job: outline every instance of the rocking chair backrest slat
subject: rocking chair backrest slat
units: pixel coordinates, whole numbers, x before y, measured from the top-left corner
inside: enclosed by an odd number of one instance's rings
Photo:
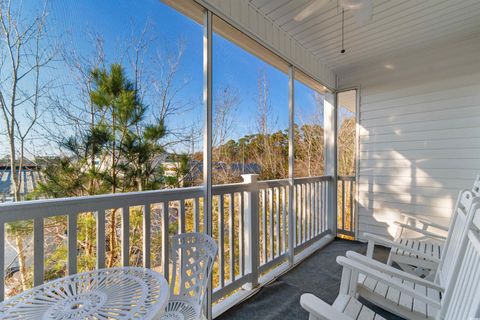
[[[454,216],[442,255],[442,259],[437,271],[437,282],[441,285],[446,287],[450,281],[456,261],[461,253],[462,240],[465,236],[467,227],[472,219],[471,209],[472,203],[475,198],[473,193],[469,190],[460,192],[457,204],[454,214]]]
[[[478,175],[474,182],[474,184],[472,190],[472,191],[475,196],[479,196],[480,194],[480,175]]]
[[[470,223],[470,228],[468,228],[468,236],[464,238],[462,252],[453,272],[454,276],[445,293],[442,305],[442,309],[439,315],[439,319],[472,319],[480,317],[480,274],[479,270],[480,262],[480,201],[475,201],[471,211],[474,215],[473,223]]]
[[[203,305],[203,302],[210,275],[217,251],[217,245],[213,238],[203,233],[185,233],[173,236],[172,238],[171,258],[172,264],[172,272],[170,284],[170,299],[187,300],[194,301],[199,305]]]

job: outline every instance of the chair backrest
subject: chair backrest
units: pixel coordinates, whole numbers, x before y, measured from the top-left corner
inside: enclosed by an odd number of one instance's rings
[[[465,190],[460,192],[457,201],[451,226],[445,243],[440,262],[436,275],[436,282],[443,286],[447,286],[450,280],[457,259],[461,252],[462,239],[464,239],[466,235],[466,230],[473,217],[471,210],[472,204],[476,198],[471,190]]]
[[[462,246],[462,252],[455,266],[452,279],[445,292],[442,301],[442,306],[441,310],[437,316],[438,319],[477,319],[480,315],[480,274],[479,270],[480,262],[480,202],[477,197],[471,211],[473,214],[473,222],[469,224],[468,230]]]
[[[183,233],[172,237],[171,255],[172,267],[172,274],[170,284],[170,298],[175,299],[193,301],[202,307],[212,267],[217,253],[217,244],[213,238],[203,233]]]
[[[480,196],[480,175],[478,175],[474,182],[472,189],[472,191],[475,196]]]

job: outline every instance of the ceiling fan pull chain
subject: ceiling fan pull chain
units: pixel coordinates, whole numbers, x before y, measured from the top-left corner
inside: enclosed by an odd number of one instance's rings
[[[341,52],[342,54],[345,53],[344,44],[344,8],[342,8],[342,17],[341,34]]]

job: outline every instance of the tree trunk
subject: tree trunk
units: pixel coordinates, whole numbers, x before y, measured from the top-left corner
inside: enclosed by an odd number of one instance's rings
[[[116,160],[115,156],[116,150],[116,124],[115,122],[116,120],[114,107],[112,107],[112,134],[113,138],[112,145],[112,165],[111,169],[112,179],[112,193],[116,193]]]
[[[15,238],[16,244],[19,252],[18,257],[20,276],[21,284],[23,292],[24,291],[28,289],[27,281],[28,277],[27,269],[26,264],[26,260],[24,251],[23,240],[19,235],[16,235]]]
[[[113,209],[110,220],[109,244],[109,254],[107,263],[107,267],[113,267],[115,259],[116,238],[116,213],[117,209]]]
[[[11,137],[9,142],[10,146],[10,170],[11,188],[11,192],[13,195],[15,203],[16,202],[20,200],[19,188],[19,184],[16,166],[16,162],[15,145],[14,137]]]

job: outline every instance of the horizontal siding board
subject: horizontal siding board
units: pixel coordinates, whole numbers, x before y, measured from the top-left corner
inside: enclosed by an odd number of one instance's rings
[[[411,205],[394,202],[380,201],[373,201],[375,202],[360,199],[359,204],[363,209],[361,214],[368,214],[369,216],[373,216],[377,213],[379,217],[386,217],[389,213],[392,214],[413,213],[414,214],[426,216],[433,218],[441,217],[442,218],[450,218],[452,211],[452,207],[445,207],[443,208],[427,206],[415,205]],[[390,225],[394,225],[391,216],[384,219],[389,222]]]
[[[375,119],[390,118],[395,118],[395,117],[421,113],[428,113],[432,115],[430,112],[435,111],[451,110],[451,105],[454,104],[458,106],[457,109],[463,107],[476,106],[480,104],[480,99],[473,91],[471,95],[467,95],[459,97],[452,97],[451,95],[447,98],[440,100],[422,102],[418,100],[403,107],[393,103],[393,107],[385,107],[388,102],[382,105],[383,108],[379,110],[368,110],[368,104],[364,105],[366,109],[361,112],[360,116],[363,121]],[[472,87],[472,91],[476,90],[476,91],[480,90],[479,86]]]
[[[393,178],[401,178],[405,177],[414,179],[411,181],[416,181],[415,179],[421,178],[430,179],[433,181],[438,178],[459,179],[457,178],[467,179],[471,179],[473,183],[477,170],[461,169],[455,169],[451,170],[443,169],[432,169],[424,170],[404,168],[399,168],[395,170],[388,168],[361,168],[360,172],[362,176],[368,177],[369,176],[385,176]]]
[[[395,160],[387,159],[382,161],[377,159],[366,159],[360,162],[360,170],[366,169],[403,168],[414,168],[414,170],[420,170],[424,169],[428,170],[433,169],[471,169],[473,170],[478,169],[479,163],[479,157],[476,159],[466,159],[458,158],[454,160],[450,159],[419,159],[415,160],[409,159],[403,159]]]
[[[450,150],[441,149],[427,150],[422,149],[418,150],[405,150],[400,153],[394,150],[386,151],[372,151],[360,152],[359,156],[360,160],[364,160],[373,159],[380,161],[389,160],[408,159],[411,161],[421,159],[448,159],[452,160],[461,159],[480,159],[480,148],[474,148],[468,149],[468,147],[460,149],[456,149],[454,153]]]
[[[471,187],[472,181],[471,177],[463,179],[454,178],[452,179],[447,178],[417,177],[399,177],[372,175],[374,176],[367,176],[360,173],[359,180],[359,184],[371,184],[375,183],[378,184],[398,186],[409,187],[432,187],[445,188],[443,187],[462,189]],[[475,171],[472,171],[472,175],[475,175]]]
[[[477,128],[476,127],[472,128],[465,128],[447,129],[439,131],[423,131],[420,137],[417,132],[413,133],[407,132],[400,134],[392,133],[372,135],[365,134],[360,137],[360,141],[362,144],[371,142],[375,143],[386,142],[390,143],[394,146],[396,145],[392,143],[407,141],[417,141],[440,140],[467,139],[475,135]]]
[[[379,124],[386,125],[398,125],[416,123],[420,122],[423,123],[427,123],[431,121],[459,119],[464,118],[466,114],[470,117],[480,117],[480,108],[477,107],[480,105],[480,97],[477,105],[471,104],[464,106],[456,104],[457,108],[451,108],[439,110],[416,112],[418,113],[412,113],[401,115],[393,115],[382,118],[378,118],[366,120],[362,120],[363,125],[369,127],[373,127]]]
[[[358,186],[359,193],[372,194],[372,193],[376,194],[387,193],[394,194],[398,196],[405,195],[412,196],[414,193],[418,197],[429,197],[436,198],[443,197],[447,196],[451,198],[455,198],[458,194],[458,190],[463,188],[433,187],[427,187],[411,186],[407,185],[403,186],[398,186],[390,184],[380,184],[374,183],[370,184],[366,183],[360,183]]]
[[[436,208],[437,207],[442,208],[446,207],[450,208],[455,199],[455,192],[445,192],[436,196],[425,196],[416,194],[408,193],[393,193],[377,192],[373,194],[368,191],[359,191],[359,199],[364,202],[371,201],[382,201],[391,203],[395,203],[405,205],[418,205],[432,207]]]
[[[447,79],[441,80],[436,84],[437,88],[433,91],[430,83],[420,83],[413,86],[411,82],[406,83],[404,86],[395,88],[391,91],[387,93],[383,92],[368,95],[362,99],[362,112],[373,111],[387,109],[403,108],[404,106],[417,105],[427,102],[435,102],[440,103],[445,100],[451,99],[454,97],[476,96],[480,85],[474,81],[480,77],[479,75],[470,75],[461,77],[460,83],[453,83]],[[380,81],[388,81],[388,76],[376,80]]]
[[[404,150],[424,150],[433,149],[452,150],[453,153],[457,149],[463,149],[467,146],[475,149],[480,148],[480,137],[471,137],[438,140],[422,140],[420,133],[417,137],[418,140],[413,139],[409,141],[393,143],[383,142],[377,143],[374,141],[371,143],[362,143],[360,146],[360,152],[371,151],[381,151],[392,150],[400,152]]]
[[[408,132],[421,132],[429,130],[442,130],[446,128],[467,128],[465,127],[473,128],[477,127],[480,122],[480,116],[471,116],[467,114],[463,114],[454,119],[431,120],[429,121],[418,122],[403,124],[400,126],[392,126],[381,122],[374,126],[368,127],[368,132],[373,135],[377,134],[394,133],[400,134]]]

